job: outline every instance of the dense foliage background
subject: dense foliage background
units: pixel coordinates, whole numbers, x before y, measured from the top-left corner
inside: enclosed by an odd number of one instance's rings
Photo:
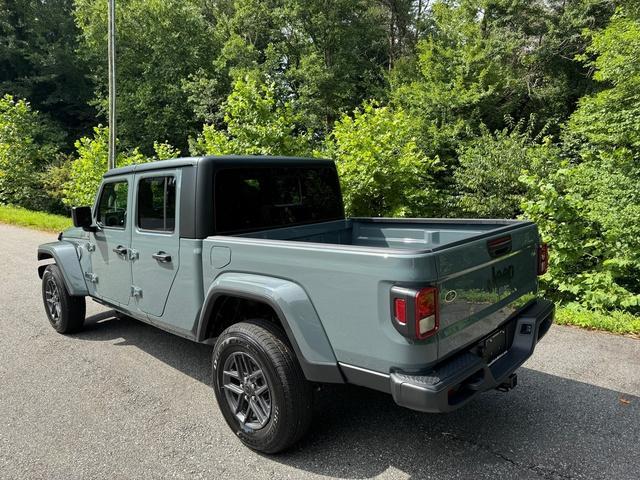
[[[338,163],[349,215],[527,217],[536,221],[552,249],[551,268],[543,283],[548,295],[574,307],[639,313],[640,305],[640,8],[630,0],[117,0],[119,165],[189,154],[267,154],[332,156]],[[103,0],[0,0],[0,203],[62,213],[70,204],[89,203],[106,165],[106,99],[107,2]]]

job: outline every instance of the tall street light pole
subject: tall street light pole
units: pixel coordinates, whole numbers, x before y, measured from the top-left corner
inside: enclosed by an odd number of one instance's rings
[[[109,132],[108,155],[108,169],[116,168],[116,98],[115,45],[115,0],[108,0],[108,93],[109,97],[108,116]]]

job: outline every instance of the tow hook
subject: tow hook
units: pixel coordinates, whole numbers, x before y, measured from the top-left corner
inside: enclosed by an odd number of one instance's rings
[[[517,385],[517,374],[513,373],[509,375],[509,376],[506,380],[497,386],[496,389],[497,390],[501,392],[507,392],[516,387]]]

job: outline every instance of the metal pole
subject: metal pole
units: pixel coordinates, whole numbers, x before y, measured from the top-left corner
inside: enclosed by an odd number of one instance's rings
[[[108,169],[116,168],[116,83],[115,78],[116,74],[115,67],[115,0],[108,0],[108,90],[109,100],[108,115],[109,133],[108,156]]]

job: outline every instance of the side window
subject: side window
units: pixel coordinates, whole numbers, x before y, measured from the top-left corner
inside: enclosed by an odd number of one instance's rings
[[[219,170],[215,175],[214,202],[216,233],[221,234],[242,232],[339,219],[343,217],[343,213],[339,183],[335,169],[324,167],[260,167],[256,168],[232,168]]]
[[[175,227],[176,181],[175,177],[171,176],[146,177],[139,181],[137,199],[137,224],[140,229],[163,232],[173,232]]]
[[[278,169],[273,176],[273,202],[275,207],[283,207],[300,206],[302,203],[302,199],[299,174],[294,171],[287,171],[283,169]]]
[[[115,182],[105,183],[101,194],[96,217],[97,220],[103,227],[124,229],[126,225],[128,190],[128,181],[119,181]]]

